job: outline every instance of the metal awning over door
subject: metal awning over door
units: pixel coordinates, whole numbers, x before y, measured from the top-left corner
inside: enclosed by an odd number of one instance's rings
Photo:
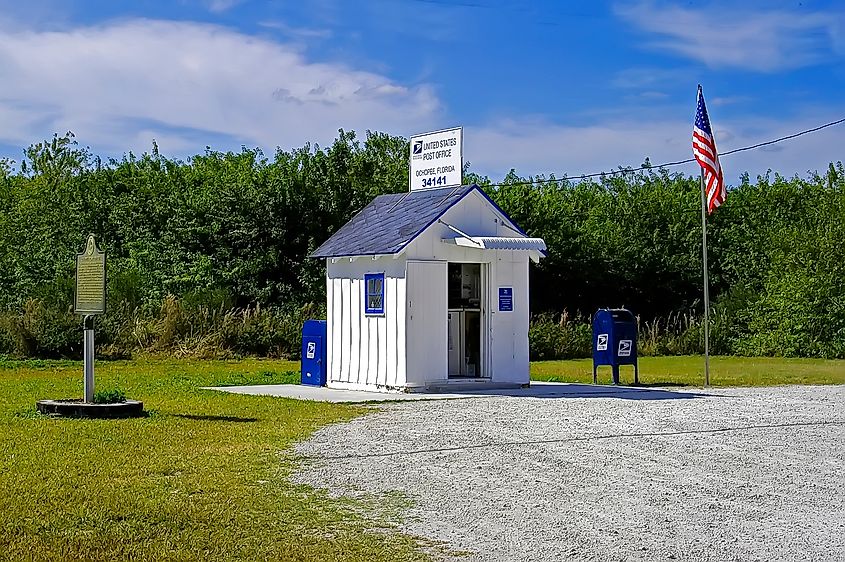
[[[467,235],[451,238],[445,238],[441,240],[445,243],[454,244],[458,246],[467,247],[477,249],[504,250],[529,251],[533,260],[537,262],[541,254],[545,253],[546,247],[544,240],[540,238],[524,237],[480,236],[472,236]]]

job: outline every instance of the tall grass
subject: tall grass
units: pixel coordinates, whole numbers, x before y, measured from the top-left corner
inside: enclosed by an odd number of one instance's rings
[[[127,358],[140,354],[164,354],[179,357],[208,358],[228,358],[245,355],[291,359],[298,359],[301,343],[301,326],[306,319],[324,317],[323,309],[313,304],[287,310],[276,307],[249,306],[242,308],[191,303],[171,295],[164,298],[158,308],[119,306],[96,320],[96,344],[98,357],[117,359]],[[30,299],[19,309],[0,313],[0,354],[18,358],[36,357],[47,358],[77,358],[81,355],[82,323],[69,306],[55,307],[40,299]]]
[[[591,356],[592,336],[591,318],[579,315],[572,317],[566,310],[559,315],[541,314],[532,318],[529,334],[531,360],[541,360],[587,358]],[[701,354],[704,350],[703,318],[691,312],[680,312],[644,321],[638,317],[638,354],[642,356],[672,356]],[[710,350],[712,354],[727,355],[736,353],[734,346],[735,341],[730,320],[722,309],[716,308],[711,311],[710,328]]]
[[[530,355],[532,360],[568,359],[589,357],[592,345],[590,319],[579,316],[571,317],[567,311],[563,311],[560,315],[542,314],[533,318],[529,330],[529,337]]]
[[[139,355],[162,355],[203,359],[222,359],[246,356],[299,359],[301,344],[301,329],[305,319],[325,317],[325,308],[314,304],[288,308],[256,306],[234,307],[224,299],[178,298],[172,295],[166,297],[156,306],[133,306],[126,301],[119,301],[96,321],[97,357],[112,359],[124,359]],[[74,315],[69,304],[31,297],[19,309],[0,312],[0,355],[16,358],[81,358],[82,320]],[[563,312],[559,314],[541,314],[532,318],[529,330],[530,356],[532,360],[548,360],[586,358],[591,356],[592,338],[591,317]],[[693,355],[703,353],[703,318],[692,312],[681,312],[647,320],[638,319],[638,353],[642,356]],[[771,347],[753,346],[740,320],[717,305],[712,312],[710,326],[710,352],[715,355],[739,355],[750,356],[773,355]]]

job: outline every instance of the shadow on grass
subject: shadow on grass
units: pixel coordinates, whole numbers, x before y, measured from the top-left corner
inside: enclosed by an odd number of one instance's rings
[[[217,421],[241,423],[247,423],[258,422],[259,418],[230,416],[208,415],[175,414],[169,414],[174,417],[199,421]]]

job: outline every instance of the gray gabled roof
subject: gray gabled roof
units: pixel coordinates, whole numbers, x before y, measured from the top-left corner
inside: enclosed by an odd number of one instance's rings
[[[368,255],[389,255],[397,253],[439,218],[451,207],[476,188],[483,193],[476,185],[456,187],[413,191],[408,193],[390,194],[378,196],[310,255],[315,258],[323,258]]]

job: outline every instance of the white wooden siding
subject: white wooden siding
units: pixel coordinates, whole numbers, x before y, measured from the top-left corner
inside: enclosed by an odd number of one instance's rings
[[[396,386],[399,387],[404,386],[407,382],[407,310],[406,306],[407,300],[407,276],[401,279],[397,279],[396,302],[397,353]],[[402,265],[404,268],[405,264],[403,259]]]
[[[343,356],[340,343],[341,337],[341,279],[328,277],[327,280],[327,335],[328,339],[327,358],[329,365],[327,376],[327,381],[336,380],[340,380],[340,372]]]
[[[335,261],[327,260],[327,269],[328,375],[328,384],[335,387],[368,389],[390,389],[404,386],[404,375],[405,281],[404,261],[387,258],[374,259],[369,258],[352,261],[345,259]],[[365,273],[385,273],[385,312],[379,315],[368,315],[364,313],[365,293],[364,277]]]
[[[491,288],[492,330],[492,377],[494,382],[527,384],[530,379],[528,353],[529,300],[528,289],[528,256],[525,252],[509,251],[497,251],[497,257],[493,267],[495,271]],[[513,311],[498,311],[498,291],[500,287],[513,287]]]
[[[497,256],[493,264],[494,275],[491,289],[492,327],[492,358],[493,364],[492,377],[495,382],[505,382],[510,380],[513,366],[514,352],[513,340],[514,334],[513,318],[514,312],[499,312],[498,294],[499,288],[513,286],[513,270],[512,263],[503,256],[504,252],[496,251]]]
[[[384,382],[385,386],[393,387],[397,386],[397,380],[398,366],[397,359],[398,339],[397,320],[399,315],[397,308],[397,279],[390,277],[386,277],[385,282],[386,286],[385,291],[385,310],[396,311],[396,314],[386,314],[385,331],[385,337],[380,340],[384,342],[384,356],[386,359],[384,367]]]
[[[361,354],[362,342],[366,340],[362,333],[366,327],[363,323],[363,317],[359,312],[363,303],[362,289],[362,281],[358,279],[350,279],[350,298],[351,304],[349,313],[352,332],[349,347],[349,361],[350,376],[346,381],[357,383],[361,382],[361,364],[362,352]]]
[[[513,375],[516,382],[527,383],[530,379],[529,339],[528,338],[530,317],[529,294],[530,290],[529,279],[529,258],[526,252],[511,252],[513,260],[514,311],[512,316],[514,344]]]
[[[408,261],[406,266],[407,306],[406,354],[407,358],[407,387],[423,387],[431,383],[448,379],[447,322],[447,262],[437,261]]]

